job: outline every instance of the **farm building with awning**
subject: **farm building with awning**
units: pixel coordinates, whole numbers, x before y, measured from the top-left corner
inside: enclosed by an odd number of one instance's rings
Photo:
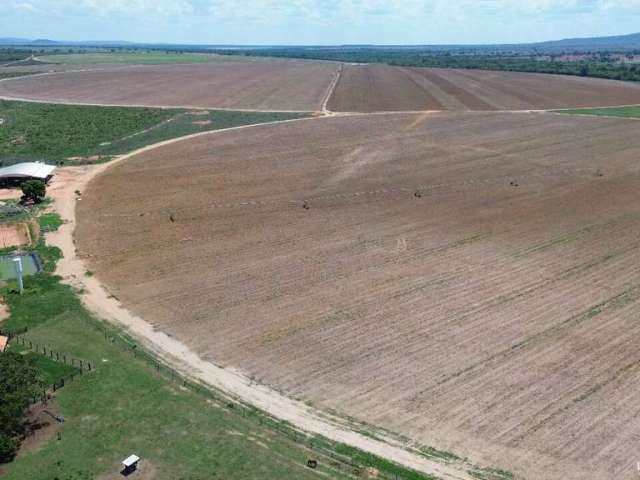
[[[55,166],[46,164],[41,162],[24,162],[0,168],[0,184],[5,185],[16,185],[28,180],[40,180],[46,183],[51,179],[56,168]]]

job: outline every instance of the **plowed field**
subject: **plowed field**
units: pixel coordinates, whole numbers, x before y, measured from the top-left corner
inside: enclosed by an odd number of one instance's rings
[[[175,143],[115,165],[94,180],[78,205],[77,247],[93,272],[125,306],[218,363],[239,369],[287,393],[408,435],[420,442],[514,471],[520,479],[635,479],[640,441],[640,321],[640,201],[640,139],[637,121],[544,114],[438,113],[323,118],[226,132]]]
[[[283,61],[264,62],[232,62],[212,64],[128,66],[116,65],[112,66],[98,65],[87,66],[85,71],[62,73],[0,82],[0,96],[13,97],[44,101],[129,105],[160,106],[306,111],[319,111],[338,66],[327,62]],[[74,65],[74,70],[83,69],[78,65]]]
[[[599,79],[555,75],[465,70],[394,67],[376,64],[366,65],[346,65],[328,108],[335,111],[369,112],[386,111],[453,110],[529,110],[636,104],[640,104],[640,85]]]

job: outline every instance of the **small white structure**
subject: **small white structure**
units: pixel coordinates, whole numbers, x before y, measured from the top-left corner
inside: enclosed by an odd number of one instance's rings
[[[20,256],[15,256],[12,260],[14,263],[16,278],[18,285],[20,294],[22,294],[24,290],[23,277],[23,269],[22,260]]]
[[[24,162],[0,168],[0,184],[14,184],[33,179],[40,180],[46,183],[50,180],[56,168],[55,166],[46,164],[41,162]]]
[[[138,463],[141,459],[136,455],[132,454],[124,460],[122,462],[122,466],[123,464],[124,468],[123,472],[126,474],[130,473],[136,470],[137,468]]]

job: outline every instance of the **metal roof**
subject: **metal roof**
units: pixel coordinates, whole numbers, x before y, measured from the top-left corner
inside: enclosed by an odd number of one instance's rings
[[[23,163],[15,164],[4,168],[0,168],[0,178],[12,178],[21,177],[45,179],[57,168],[54,166],[39,162],[25,162]]]

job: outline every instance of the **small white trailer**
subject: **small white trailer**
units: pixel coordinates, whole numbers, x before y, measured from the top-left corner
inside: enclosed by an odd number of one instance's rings
[[[136,471],[140,459],[137,455],[133,455],[133,454],[128,457],[122,461],[122,464],[124,468],[122,472],[122,474],[127,475],[135,471]]]

